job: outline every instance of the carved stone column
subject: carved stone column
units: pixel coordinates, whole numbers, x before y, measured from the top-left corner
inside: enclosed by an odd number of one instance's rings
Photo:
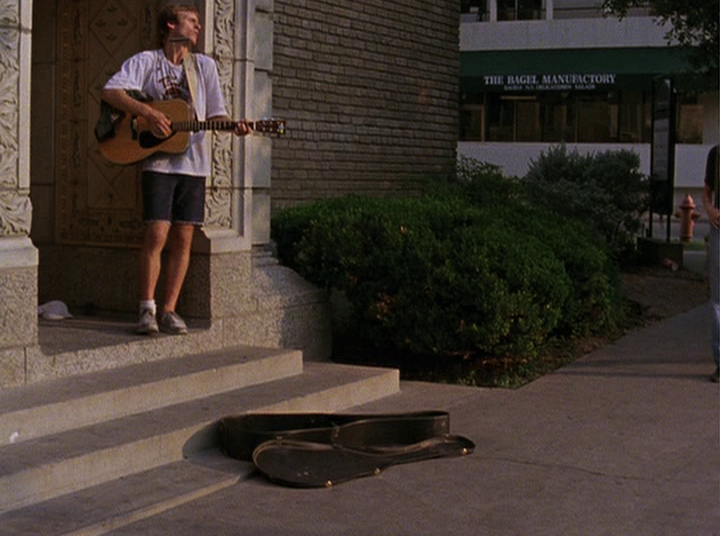
[[[196,233],[195,252],[186,284],[185,300],[179,306],[189,315],[217,319],[242,315],[255,308],[250,298],[252,282],[252,246],[268,244],[270,227],[269,196],[271,165],[270,140],[257,136],[239,138],[227,133],[212,134],[213,172],[207,183],[206,224],[202,233]],[[226,105],[230,116],[236,119],[257,119],[270,115],[271,93],[268,74],[271,66],[266,62],[260,71],[255,57],[258,51],[272,50],[271,0],[205,0],[205,24],[203,50],[216,60]],[[262,189],[261,195],[255,195],[258,187]],[[263,31],[258,33],[258,23]]]
[[[216,59],[226,102],[230,115],[236,118],[260,119],[271,115],[272,91],[269,75],[272,65],[273,32],[272,23],[272,0],[247,0],[240,2],[233,0],[206,0],[205,51]],[[230,249],[248,249],[253,245],[266,244],[269,240],[269,211],[256,205],[255,193],[266,194],[270,187],[271,161],[271,140],[257,136],[240,139],[225,133],[216,133],[213,137],[213,175],[209,184],[207,207],[207,234],[217,242],[225,242],[232,236],[235,240]]]
[[[37,277],[38,255],[29,238],[32,215],[30,199],[30,91],[32,0],[0,0],[0,386],[21,385],[24,381],[25,347],[37,344]]]

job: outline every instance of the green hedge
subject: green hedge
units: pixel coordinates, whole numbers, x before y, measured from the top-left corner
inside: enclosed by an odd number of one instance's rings
[[[545,150],[537,160],[531,162],[528,174],[522,179],[532,199],[539,205],[555,213],[564,214],[592,226],[603,235],[611,250],[618,260],[625,261],[632,259],[635,249],[635,239],[641,230],[643,214],[649,209],[649,179],[640,172],[640,157],[635,153],[627,150],[611,151],[582,155],[561,145]]]
[[[576,221],[552,215],[528,202],[520,185],[483,167],[468,181],[451,184],[435,183],[427,196],[411,198],[344,197],[332,199],[282,211],[272,219],[272,233],[281,261],[317,285],[342,291],[351,305],[351,331],[348,335],[376,348],[393,349],[439,356],[537,356],[543,345],[554,337],[603,332],[615,326],[621,315],[616,273],[603,240],[596,232]]]

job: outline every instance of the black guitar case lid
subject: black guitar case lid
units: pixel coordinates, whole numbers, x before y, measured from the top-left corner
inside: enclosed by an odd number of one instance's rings
[[[442,411],[424,411],[404,414],[338,414],[316,413],[252,414],[222,418],[219,424],[221,450],[229,456],[243,460],[252,460],[258,469],[274,482],[294,486],[309,487],[328,486],[355,478],[376,474],[391,465],[433,458],[466,455],[474,451],[474,444],[465,437],[449,435],[449,414]]]
[[[298,487],[328,487],[360,477],[380,474],[388,466],[442,457],[452,457],[468,455],[474,450],[474,444],[465,437],[447,435],[427,439],[414,444],[391,447],[381,447],[353,448],[340,445],[332,445],[279,439],[261,444],[253,453],[253,460],[256,467],[272,481],[280,484]]]

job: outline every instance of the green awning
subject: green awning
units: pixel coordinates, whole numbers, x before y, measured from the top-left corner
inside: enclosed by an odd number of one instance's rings
[[[460,64],[461,89],[468,92],[486,92],[574,90],[651,89],[654,79],[660,76],[673,76],[677,79],[690,76],[687,50],[675,47],[657,47],[651,48],[554,49],[548,50],[477,51],[461,53]]]

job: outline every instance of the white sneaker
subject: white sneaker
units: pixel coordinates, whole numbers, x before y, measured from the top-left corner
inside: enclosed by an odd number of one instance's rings
[[[155,315],[151,309],[143,309],[140,314],[140,317],[136,329],[136,334],[148,335],[158,333],[159,329],[157,321]]]
[[[188,330],[185,322],[178,314],[173,311],[165,313],[161,316],[159,324],[161,331],[171,334],[187,334]]]

